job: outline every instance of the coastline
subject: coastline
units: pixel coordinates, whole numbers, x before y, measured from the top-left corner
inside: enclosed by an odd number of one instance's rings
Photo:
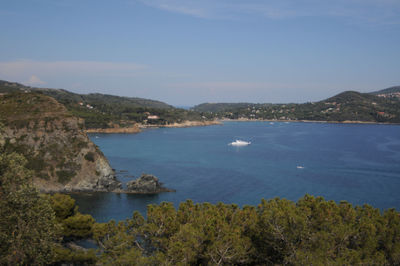
[[[112,193],[123,194],[134,194],[147,195],[151,195],[158,194],[166,192],[176,192],[176,190],[175,189],[163,188],[153,192],[144,192],[132,191],[120,189],[118,190],[108,191]]]
[[[138,127],[145,128],[181,128],[192,127],[207,126],[216,125],[220,125],[223,123],[219,120],[212,120],[210,121],[185,121],[181,123],[175,123],[163,125],[141,125]]]
[[[157,124],[152,125],[138,124],[132,127],[125,127],[103,128],[94,128],[86,129],[85,132],[88,133],[116,134],[134,134],[142,132],[143,129],[158,128],[179,128],[196,127],[216,125],[221,125],[225,122],[274,122],[297,123],[317,123],[340,124],[358,124],[381,125],[400,125],[400,123],[375,122],[371,121],[355,121],[351,120],[339,121],[333,121],[311,120],[288,120],[266,119],[252,119],[242,118],[240,119],[222,119],[207,121],[185,121],[181,123],[175,123],[163,125]]]
[[[287,120],[267,119],[221,119],[217,121],[226,122],[277,122],[298,123],[318,123],[339,124],[366,124],[387,125],[400,125],[400,123],[391,123],[383,122],[363,121],[354,121],[350,120],[338,121],[332,121],[312,120]]]
[[[125,127],[103,128],[94,128],[86,129],[85,132],[88,133],[102,133],[106,134],[121,133],[132,134],[141,132],[141,129],[137,126],[136,125],[133,127]]]
[[[102,128],[90,128],[85,130],[86,133],[94,133],[113,134],[117,133],[126,134],[132,134],[139,133],[143,130],[141,129],[156,128],[181,128],[194,127],[207,126],[216,125],[220,125],[223,123],[219,120],[214,120],[210,121],[185,121],[181,123],[175,123],[164,125],[156,124],[152,125],[144,124],[135,124],[134,126],[130,127],[124,127]]]

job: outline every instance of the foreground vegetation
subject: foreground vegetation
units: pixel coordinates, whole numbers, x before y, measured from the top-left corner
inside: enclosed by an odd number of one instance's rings
[[[103,251],[97,262],[107,264],[126,264],[137,263],[141,264],[196,265],[202,264],[221,265],[262,265],[291,264],[295,265],[364,264],[369,265],[400,264],[400,214],[393,210],[385,211],[382,215],[378,210],[368,206],[354,208],[345,201],[339,204],[307,195],[296,203],[283,199],[263,200],[257,207],[246,206],[242,209],[235,205],[217,204],[194,204],[190,201],[181,204],[177,211],[170,203],[163,203],[158,206],[149,206],[146,220],[136,212],[132,218],[120,223],[110,222],[106,224],[96,224],[93,228],[93,234]]]
[[[21,264],[48,264],[59,265],[64,263],[110,265],[271,265],[279,264],[305,265],[356,265],[400,265],[400,214],[392,208],[383,212],[368,205],[361,207],[354,207],[346,202],[337,203],[307,195],[296,203],[283,199],[262,200],[258,206],[246,206],[242,208],[232,204],[195,204],[189,200],[181,204],[177,210],[170,202],[149,206],[146,219],[136,211],[131,218],[120,222],[96,223],[92,216],[79,213],[74,200],[67,195],[58,194],[50,195],[42,195],[30,185],[31,172],[24,167],[26,161],[20,154],[1,152],[0,159],[0,264],[16,265]],[[87,250],[77,247],[72,241],[89,238],[96,241],[98,250]]]

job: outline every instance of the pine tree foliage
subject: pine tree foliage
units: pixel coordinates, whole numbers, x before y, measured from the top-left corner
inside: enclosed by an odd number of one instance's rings
[[[2,153],[0,156],[0,257],[0,264],[4,265],[35,264],[45,264],[52,261],[53,255],[53,244],[57,239],[57,226],[54,213],[48,201],[30,184],[31,172],[24,167],[26,161],[22,156],[15,153],[8,154]]]
[[[354,207],[346,202],[336,203],[332,201],[326,201],[322,198],[306,195],[296,203],[283,199],[262,200],[258,207],[246,206],[240,209],[237,205],[217,204],[195,204],[189,200],[181,204],[177,211],[170,202],[149,206],[146,219],[136,212],[131,219],[117,223],[113,221],[93,225],[93,236],[99,244],[101,254],[98,263],[108,265],[255,265],[398,265],[400,256],[400,214],[393,209],[382,212],[368,205]]]

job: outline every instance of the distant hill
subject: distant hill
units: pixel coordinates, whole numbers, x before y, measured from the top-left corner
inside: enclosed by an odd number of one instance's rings
[[[233,110],[238,109],[247,108],[255,106],[261,106],[272,105],[270,104],[264,104],[244,103],[204,103],[194,106],[192,109],[199,112],[221,112]]]
[[[189,110],[174,107],[162,102],[140,98],[124,97],[95,93],[91,94],[78,94],[60,89],[48,89],[34,88],[17,83],[0,81],[0,93],[8,93],[18,91],[36,91],[50,96],[66,106],[72,114],[84,119],[86,128],[103,128],[130,127],[136,123],[155,125],[163,125],[186,121],[197,121],[219,119],[250,119],[295,121],[300,120],[323,121],[354,121],[373,122],[400,123],[400,86],[390,88],[370,93],[361,93],[354,91],[347,91],[322,101],[299,104],[243,103],[206,103],[195,106]]]
[[[375,95],[382,97],[389,98],[394,98],[400,100],[400,86],[395,86],[385,89],[369,93]]]
[[[52,97],[66,106],[69,111],[75,115],[85,120],[85,127],[90,128],[130,127],[134,123],[144,123],[161,125],[182,122],[187,120],[198,121],[203,119],[197,112],[176,108],[163,102],[135,97],[124,97],[97,93],[87,94],[80,94],[74,93],[61,89],[38,88],[26,86],[18,83],[5,81],[0,81],[0,93],[25,92],[39,92]]]
[[[73,93],[63,89],[38,88],[26,86],[19,83],[11,82],[0,80],[0,93],[8,92],[21,91],[40,91],[47,95],[51,96],[61,103],[80,102],[84,101],[89,104],[120,104],[132,107],[154,108],[165,109],[170,109],[174,108],[174,107],[163,102],[154,100],[140,98],[134,97],[125,97],[103,94],[99,93],[85,94],[81,94]]]
[[[400,103],[397,99],[381,97],[371,94],[352,91],[347,91],[322,101],[299,104],[262,104],[236,103],[208,103],[195,106],[193,110],[205,113],[215,118],[226,119],[255,119],[278,120],[296,120],[327,121],[352,121],[375,122],[400,123]]]

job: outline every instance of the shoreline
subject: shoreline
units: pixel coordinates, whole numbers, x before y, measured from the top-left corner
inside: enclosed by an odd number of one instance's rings
[[[137,124],[135,126],[131,127],[125,127],[103,128],[93,128],[85,129],[86,134],[87,133],[91,133],[114,134],[119,134],[117,133],[126,134],[134,134],[142,132],[143,129],[156,128],[177,128],[198,127],[203,126],[220,125],[223,123],[222,122],[218,120],[213,120],[209,121],[185,121],[181,123],[175,123],[163,125],[157,124],[153,125],[149,125]]]
[[[206,126],[217,125],[221,125],[222,123],[221,121],[217,120],[212,120],[210,121],[185,121],[181,123],[175,123],[163,125],[139,125],[139,127],[144,129],[149,128],[180,128],[195,127]]]
[[[133,127],[119,128],[95,128],[85,129],[85,132],[88,133],[94,133],[111,134],[118,133],[131,134],[140,133],[141,131],[141,129],[137,126]]]
[[[109,134],[134,134],[142,132],[142,130],[146,129],[165,128],[180,128],[197,127],[217,125],[223,125],[224,122],[274,122],[297,123],[316,123],[339,124],[356,124],[379,125],[400,125],[400,123],[377,122],[369,121],[355,121],[351,120],[339,121],[308,120],[287,120],[265,119],[217,119],[219,120],[203,121],[187,121],[180,123],[175,123],[163,125],[156,124],[154,125],[149,125],[137,124],[133,127],[99,128],[93,128],[85,129],[85,132],[90,134],[94,133]]]
[[[221,119],[217,121],[226,122],[276,122],[297,123],[317,123],[338,124],[360,124],[381,125],[400,125],[400,123],[391,123],[383,122],[363,121],[354,121],[350,120],[338,121],[333,121],[313,120],[285,120],[265,119]]]

